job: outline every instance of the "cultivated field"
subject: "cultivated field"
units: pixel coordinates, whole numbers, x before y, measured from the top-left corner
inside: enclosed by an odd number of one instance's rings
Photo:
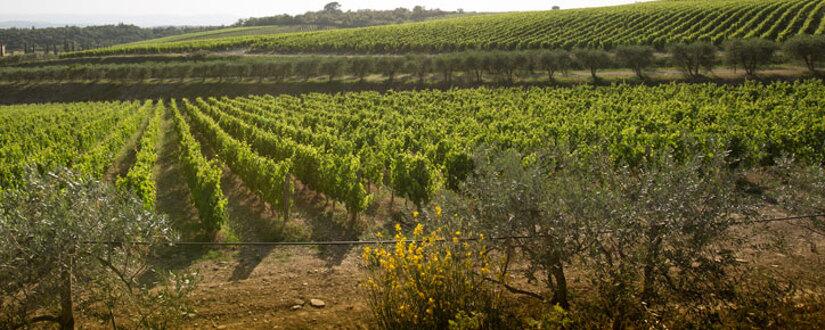
[[[14,55],[0,61],[0,330],[49,328],[186,329],[547,329],[724,328],[817,329],[825,326],[825,130],[825,0],[662,0],[613,7],[472,15],[431,10],[430,14],[450,17],[424,20],[425,9],[344,13],[336,2],[300,18],[312,22],[337,19],[326,27],[402,20],[421,22],[354,28],[324,28],[312,25],[185,28],[200,32],[76,52],[36,54]],[[283,15],[242,20],[238,25],[299,19]]]
[[[676,1],[659,1],[604,8],[487,15],[449,18],[417,23],[349,29],[269,35],[242,36],[175,42],[143,42],[138,45],[126,45],[66,54],[71,57],[97,55],[169,53],[182,53],[200,50],[222,51],[240,49],[247,49],[253,52],[298,53],[369,53],[448,52],[472,49],[495,50],[566,48],[610,48],[620,45],[648,45],[661,47],[678,42],[706,41],[718,44],[731,39],[759,37],[781,42],[796,34],[825,34],[825,2],[806,0],[766,0]]]

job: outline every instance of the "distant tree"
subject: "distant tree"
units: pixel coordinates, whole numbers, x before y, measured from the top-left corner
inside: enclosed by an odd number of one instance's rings
[[[531,52],[525,51],[519,51],[512,54],[512,58],[514,67],[523,71],[525,77],[529,77],[533,74],[536,67],[534,59]]]
[[[328,81],[331,82],[339,75],[342,70],[343,63],[341,60],[333,59],[328,59],[321,63],[320,67],[320,71],[324,74],[328,76]]]
[[[176,69],[172,70],[174,74],[178,76],[182,83],[185,79],[190,77],[194,73],[194,69],[193,65],[189,64],[185,64],[183,65],[177,65],[173,67]]]
[[[514,83],[514,74],[516,69],[518,65],[516,58],[511,53],[507,52],[494,52],[491,61],[491,69],[499,75],[503,81],[510,83]]]
[[[606,51],[593,49],[575,49],[573,53],[575,60],[580,66],[589,70],[593,79],[598,80],[597,70],[608,67],[611,63],[610,56]]]
[[[554,6],[552,6],[552,10],[560,10],[560,7],[556,5]]]
[[[326,12],[341,12],[341,4],[338,2],[330,2],[325,5],[323,11]]]
[[[616,49],[614,53],[618,61],[619,62],[626,67],[632,69],[638,78],[643,79],[643,70],[644,70],[652,66],[654,62],[654,52],[653,48],[646,46],[621,46]]]
[[[166,27],[144,28],[132,25],[120,24],[116,25],[108,25],[81,27],[73,26],[41,28],[16,28],[0,29],[0,38],[6,46],[6,51],[22,50],[26,53],[34,52],[36,45],[40,45],[45,52],[56,50],[56,46],[62,43],[64,51],[74,50],[76,44],[85,45],[85,48],[90,48],[94,45],[103,46],[152,39],[179,34],[212,30],[220,27]]]
[[[359,82],[364,82],[365,78],[371,71],[373,67],[373,61],[370,59],[362,57],[353,58],[350,62],[350,73],[357,77],[359,80]]]
[[[442,55],[435,57],[433,63],[434,69],[439,72],[443,75],[443,79],[446,84],[451,84],[453,75],[455,71],[460,67],[461,63],[461,58],[454,55]]]
[[[408,71],[412,72],[417,76],[419,84],[423,86],[427,77],[433,70],[433,61],[431,57],[425,55],[423,56],[419,56],[411,59],[408,63],[409,68]]]
[[[411,10],[404,8],[397,8],[389,10],[363,10],[342,12],[340,2],[331,2],[324,6],[323,10],[307,12],[303,14],[292,16],[284,14],[275,16],[240,19],[233,26],[267,26],[271,25],[290,26],[312,25],[319,26],[350,27],[357,27],[400,23],[411,21],[417,21],[459,13],[458,11],[454,12],[444,11],[437,9],[426,9],[418,5]]]
[[[314,58],[307,59],[301,60],[295,63],[295,73],[305,82],[317,74],[318,70],[319,60]]]
[[[281,62],[275,64],[272,68],[271,76],[278,82],[282,82],[292,75],[293,67],[291,63],[285,62]]]
[[[716,61],[717,50],[715,46],[709,43],[703,42],[696,42],[690,44],[678,43],[671,46],[670,51],[672,59],[675,65],[685,72],[691,78],[697,78],[701,76],[700,70],[704,69],[707,71],[711,71]]]
[[[257,78],[257,83],[261,83],[263,79],[269,75],[270,70],[269,65],[272,63],[266,62],[256,62],[249,65],[251,69],[251,73]]]
[[[817,63],[825,59],[825,36],[819,35],[815,36],[811,35],[798,35],[791,38],[784,43],[783,48],[786,55],[802,61],[804,62],[809,71],[815,74],[816,72]]]
[[[392,83],[396,75],[399,71],[403,69],[405,63],[403,59],[398,57],[381,57],[377,62],[377,67],[380,72],[387,77],[387,83]]]
[[[554,80],[555,73],[560,71],[564,72],[570,68],[571,62],[570,53],[564,50],[545,50],[538,54],[538,64],[541,69],[547,72],[549,80]]]
[[[755,38],[744,40],[735,40],[729,41],[726,45],[726,58],[728,63],[735,67],[741,67],[745,69],[747,75],[751,76],[755,75],[759,68],[771,63],[777,49],[776,43],[769,40]]]
[[[471,53],[467,53],[462,56],[463,64],[462,62],[462,67],[465,72],[473,74],[477,83],[483,83],[483,68],[481,58],[478,53],[472,52]]]
[[[485,52],[480,54],[480,65],[487,74],[491,75],[495,75],[497,72],[496,62],[495,58],[497,53],[491,52]]]

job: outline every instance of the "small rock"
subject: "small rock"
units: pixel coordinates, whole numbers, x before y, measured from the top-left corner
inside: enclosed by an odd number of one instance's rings
[[[312,307],[321,308],[325,307],[325,302],[319,299],[310,299],[310,304]]]
[[[290,308],[293,310],[298,310],[302,308],[302,305],[294,305]]]
[[[228,328],[224,325],[220,325],[215,328],[219,330],[220,330]]]
[[[303,282],[302,285],[304,286],[308,286],[308,283],[307,282]]]
[[[196,314],[194,313],[189,313],[188,312],[187,317],[191,319],[191,318],[195,318],[196,316]]]
[[[306,303],[301,299],[297,299],[297,298],[292,301],[293,305],[303,305]]]

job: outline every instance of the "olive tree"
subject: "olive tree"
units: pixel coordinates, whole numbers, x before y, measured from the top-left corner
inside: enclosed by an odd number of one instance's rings
[[[140,200],[130,194],[117,191],[112,185],[78,177],[64,170],[43,175],[30,173],[27,182],[18,189],[0,192],[0,309],[0,328],[28,328],[37,323],[55,323],[63,329],[73,329],[76,311],[86,318],[97,318],[117,328],[119,323],[131,324],[135,327],[167,327],[183,313],[187,312],[184,298],[192,282],[175,282],[170,286],[151,288],[142,283],[139,278],[152,272],[148,259],[154,248],[175,238],[166,219],[146,210]],[[131,315],[127,320],[117,320],[118,315]]]
[[[294,70],[297,75],[305,82],[317,74],[319,67],[319,63],[318,59],[312,58],[304,59],[294,63]]]
[[[589,70],[593,80],[598,80],[597,71],[607,67],[611,64],[611,60],[609,54],[605,51],[593,49],[575,49],[573,53],[576,63],[581,67]]]
[[[413,72],[418,79],[418,83],[423,86],[427,78],[433,70],[433,61],[431,57],[427,56],[417,56],[407,61],[409,67],[408,70],[409,72]]]
[[[331,82],[342,72],[343,61],[336,59],[329,59],[321,63],[320,67],[320,71],[324,74],[328,76],[328,81]]]
[[[664,318],[673,320],[683,318],[698,321],[712,319],[712,311],[705,307],[729,303],[734,297],[735,274],[739,265],[735,260],[738,244],[730,229],[739,220],[745,220],[752,214],[749,202],[736,192],[736,177],[724,160],[724,152],[718,152],[712,157],[692,156],[680,161],[666,154],[649,158],[637,168],[619,167],[597,184],[603,184],[615,200],[615,213],[595,237],[585,260],[594,273],[593,282],[600,295],[600,307],[612,321],[615,328],[622,328],[628,320],[644,320],[655,323]],[[683,307],[678,310],[670,308],[675,304]]]
[[[794,58],[803,61],[808,69],[812,73],[817,74],[816,70],[817,64],[825,58],[825,37],[820,35],[816,36],[810,35],[797,35],[788,40],[783,44],[783,48],[786,55]]]
[[[387,78],[386,83],[390,84],[394,81],[396,74],[404,68],[404,62],[403,58],[396,57],[392,56],[384,57],[378,59],[376,65],[378,70],[380,70]]]
[[[433,62],[434,69],[442,74],[444,83],[451,84],[454,73],[456,70],[460,69],[461,63],[461,58],[457,56],[453,55],[441,55],[436,57]]]
[[[472,73],[475,77],[476,83],[483,83],[483,71],[482,60],[480,54],[476,52],[471,52],[463,54],[462,59],[463,62],[461,66],[464,72],[468,73]]]
[[[349,68],[350,73],[359,79],[359,82],[363,82],[368,74],[372,71],[373,67],[373,61],[367,58],[361,57],[351,59]]]
[[[482,151],[476,155],[475,172],[462,184],[459,194],[445,192],[440,202],[445,206],[444,213],[456,218],[459,228],[501,238],[488,242],[504,255],[500,273],[493,279],[511,291],[565,307],[573,305],[570,300],[577,295],[568,283],[569,269],[574,265],[588,269],[576,279],[589,283],[597,295],[577,304],[591,319],[613,324],[615,328],[642,324],[662,315],[671,320],[683,317],[694,320],[706,320],[713,317],[705,307],[728,303],[732,300],[738,264],[734,257],[738,244],[730,229],[737,221],[748,220],[751,205],[736,193],[735,175],[724,161],[725,152],[714,153],[715,156],[686,156],[679,161],[664,151],[659,155],[648,155],[643,162],[632,167],[619,164],[604,151],[572,151],[561,149],[525,157],[513,151]],[[507,283],[513,260],[526,260],[526,277],[544,284],[550,295],[533,292]],[[677,310],[668,307],[674,304],[685,307]]]
[[[715,46],[706,42],[695,42],[690,44],[680,43],[674,44],[669,49],[673,63],[680,69],[690,78],[697,78],[701,77],[701,70],[711,71],[716,63],[716,58],[717,50]]]
[[[643,79],[644,75],[643,71],[651,67],[654,62],[654,52],[653,48],[646,46],[621,46],[615,49],[614,53],[618,62],[619,62],[626,67],[632,69],[639,79]]]
[[[726,48],[726,61],[735,68],[740,66],[745,69],[747,76],[754,76],[760,68],[771,63],[777,49],[776,44],[772,41],[756,38],[744,40],[733,40],[727,43]]]
[[[589,163],[591,170],[571,165],[578,164],[571,155],[560,152],[549,153],[531,161],[514,151],[482,150],[475,155],[475,171],[460,187],[458,194],[446,192],[441,202],[445,207],[444,213],[457,216],[464,219],[462,224],[467,232],[479,232],[488,237],[514,237],[488,242],[504,254],[504,259],[496,275],[497,281],[512,292],[529,296],[565,308],[570,307],[570,295],[566,268],[587,247],[590,237],[594,237],[601,223],[610,218],[613,207],[607,203],[609,194],[598,190],[603,187],[586,184],[610,165],[602,160]],[[517,257],[518,253],[530,263],[525,275],[529,278],[543,283],[550,292],[549,296],[515,287],[506,282]]]
[[[569,52],[562,50],[550,50],[548,51],[543,51],[539,54],[538,63],[541,69],[547,71],[549,81],[554,80],[555,73],[560,71],[565,72],[569,69],[572,63]]]

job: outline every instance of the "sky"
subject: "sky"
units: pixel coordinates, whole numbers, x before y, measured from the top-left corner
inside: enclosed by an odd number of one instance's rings
[[[240,18],[268,16],[285,13],[294,15],[308,11],[320,10],[329,0],[141,0],[0,0],[0,21],[31,21],[64,24],[82,24],[129,23],[146,26],[157,25],[213,25],[230,24]],[[399,7],[411,8],[417,5],[448,10],[463,9],[467,11],[499,12],[506,11],[545,10],[557,5],[564,9],[614,5],[632,3],[639,0],[566,0],[522,1],[481,0],[471,1],[449,0],[339,0],[343,10],[372,9],[391,9]]]

